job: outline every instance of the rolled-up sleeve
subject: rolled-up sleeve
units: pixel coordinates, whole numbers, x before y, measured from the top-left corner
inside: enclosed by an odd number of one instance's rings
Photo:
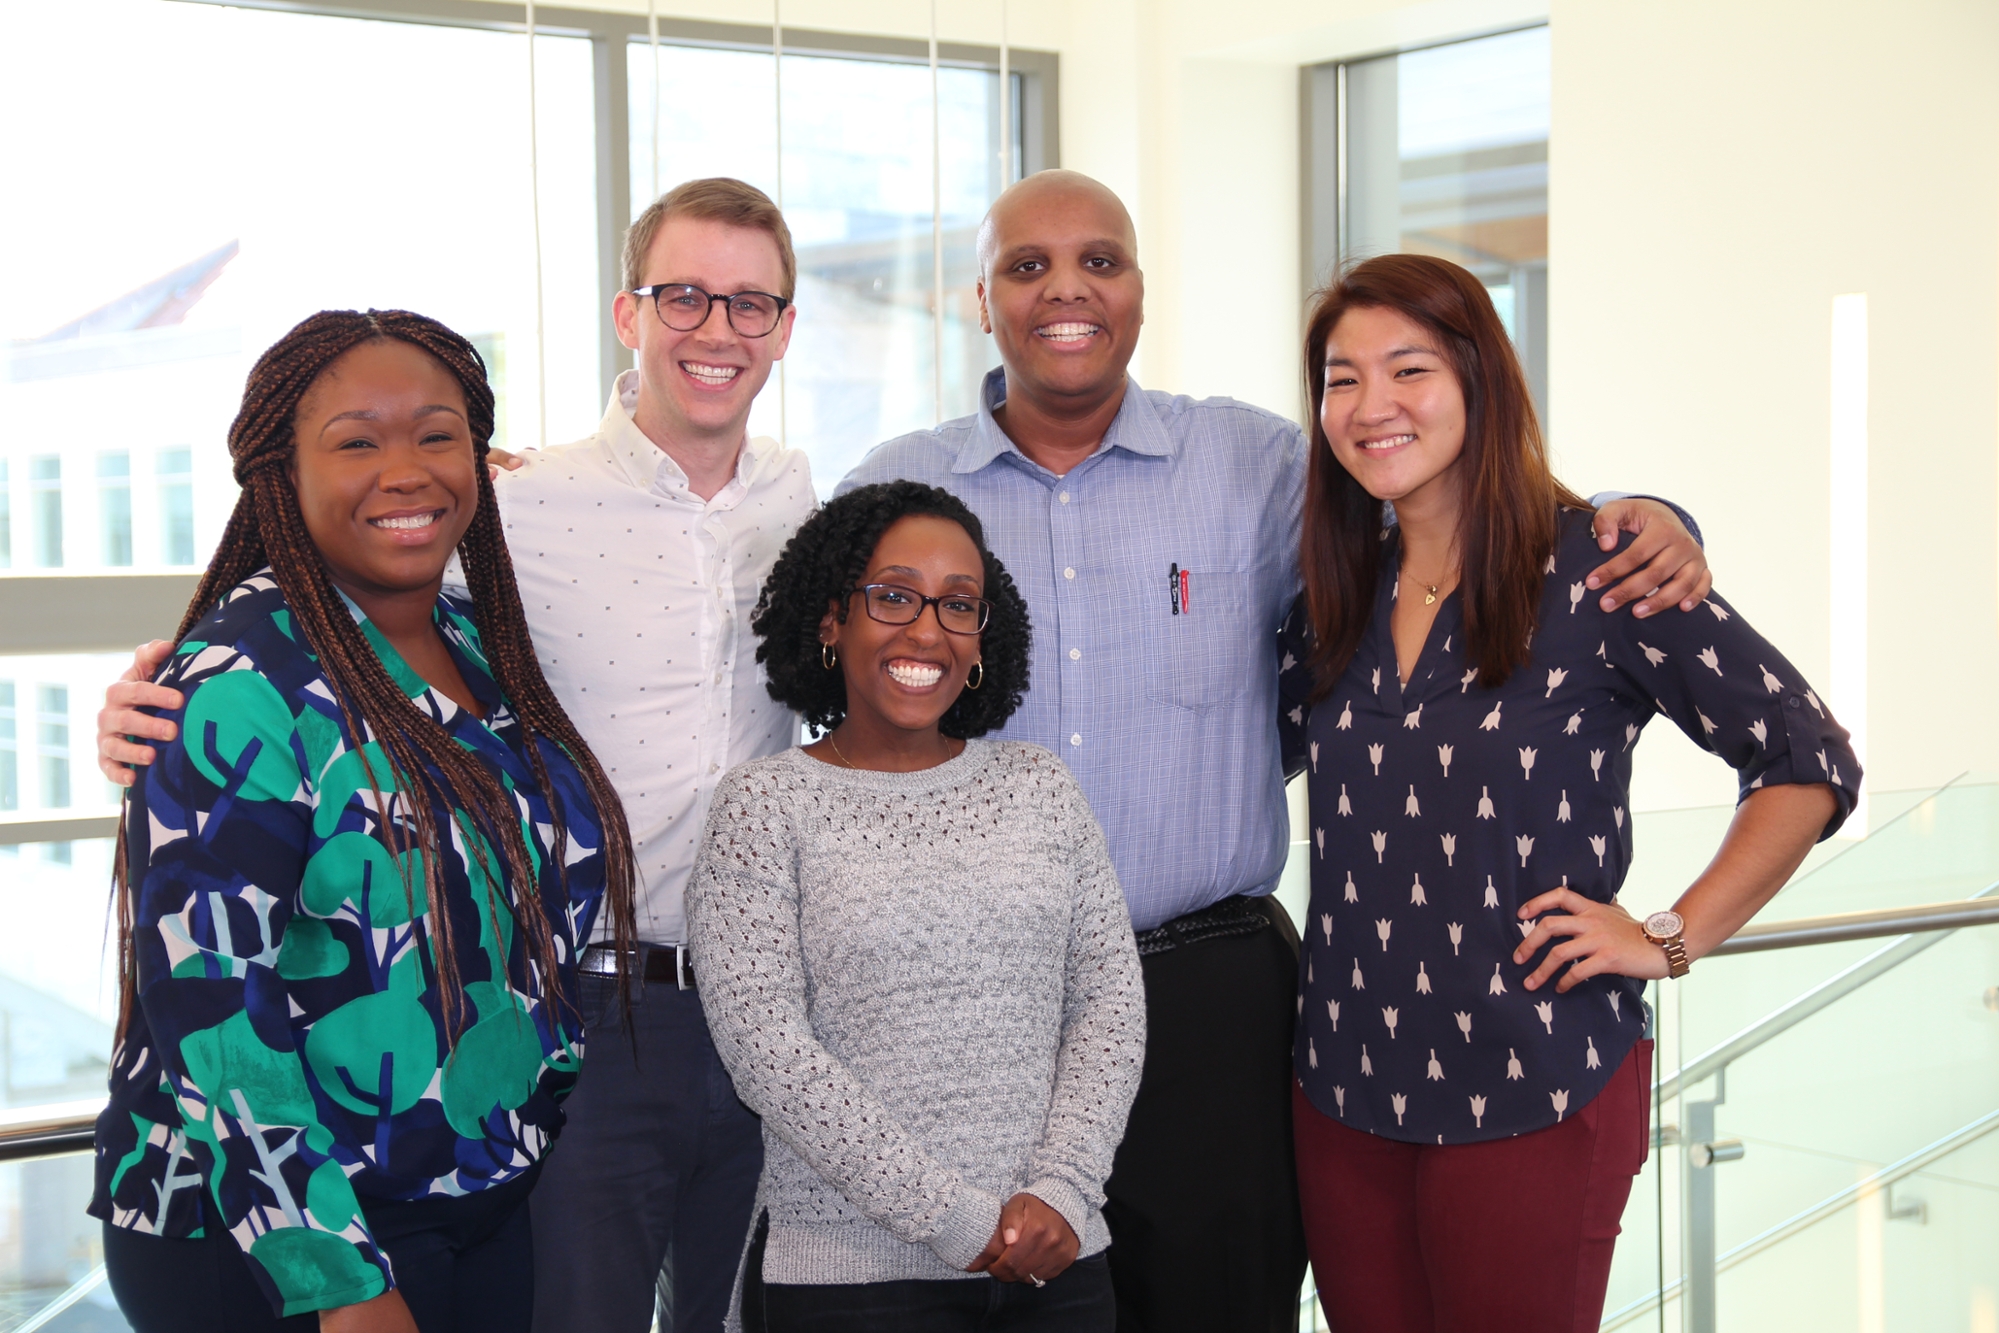
[[[1604,648],[1611,665],[1696,743],[1726,761],[1738,774],[1740,800],[1756,789],[1783,784],[1826,783],[1839,803],[1820,838],[1837,831],[1854,806],[1863,773],[1849,734],[1801,672],[1718,594],[1712,594],[1690,614],[1671,610],[1640,621],[1627,608],[1608,614]]]

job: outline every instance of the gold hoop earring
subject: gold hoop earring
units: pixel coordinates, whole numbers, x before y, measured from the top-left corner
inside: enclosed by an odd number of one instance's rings
[[[966,680],[965,688],[976,691],[982,685],[984,676],[983,661],[974,662],[972,670],[977,673],[976,679],[969,671]]]
[[[822,643],[822,666],[828,670],[834,669],[838,662],[837,651],[830,643]]]

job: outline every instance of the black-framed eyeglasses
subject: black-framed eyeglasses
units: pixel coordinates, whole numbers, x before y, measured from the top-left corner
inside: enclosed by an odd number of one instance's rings
[[[707,322],[714,304],[723,303],[730,326],[743,337],[760,338],[772,332],[790,302],[785,298],[759,291],[744,291],[726,295],[711,294],[693,284],[657,284],[633,289],[631,294],[638,298],[653,296],[659,318],[666,327],[677,332],[691,332]]]
[[[939,625],[948,632],[963,635],[980,634],[989,622],[993,604],[980,597],[955,593],[934,597],[927,597],[910,588],[891,584],[868,584],[857,590],[862,594],[868,615],[877,622],[893,625],[913,624],[927,607],[934,607]]]

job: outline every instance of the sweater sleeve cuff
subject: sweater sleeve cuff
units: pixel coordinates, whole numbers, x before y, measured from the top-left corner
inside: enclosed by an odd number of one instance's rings
[[[928,1240],[927,1245],[941,1260],[957,1271],[965,1271],[985,1249],[999,1223],[1001,1202],[990,1194],[972,1186],[963,1186],[946,1212],[938,1229]]]
[[[1060,1214],[1070,1227],[1080,1244],[1084,1240],[1087,1221],[1092,1210],[1078,1191],[1065,1181],[1054,1177],[1045,1177],[1025,1185],[1024,1192],[1036,1197]]]

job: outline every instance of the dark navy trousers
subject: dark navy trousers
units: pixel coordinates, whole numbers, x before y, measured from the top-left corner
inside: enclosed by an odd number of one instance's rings
[[[588,1034],[586,1056],[577,1086],[565,1103],[568,1123],[548,1156],[531,1204],[534,1222],[535,1333],[648,1333],[657,1312],[661,1333],[719,1333],[745,1245],[762,1158],[761,1123],[738,1099],[710,1039],[697,992],[666,984],[633,982],[632,1024],[626,1029],[610,978],[579,977],[581,1003]]]
[[[503,1185],[468,1195],[383,1203],[363,1202],[363,1212],[376,1242],[389,1257],[399,1289],[421,1333],[526,1333],[533,1275],[530,1260],[533,1242],[527,1197],[536,1184],[535,1171]],[[316,1313],[280,1318],[272,1310],[235,1240],[224,1230],[196,1239],[166,1238],[104,1224],[104,1255],[110,1287],[134,1333],[310,1333],[320,1325]]]

